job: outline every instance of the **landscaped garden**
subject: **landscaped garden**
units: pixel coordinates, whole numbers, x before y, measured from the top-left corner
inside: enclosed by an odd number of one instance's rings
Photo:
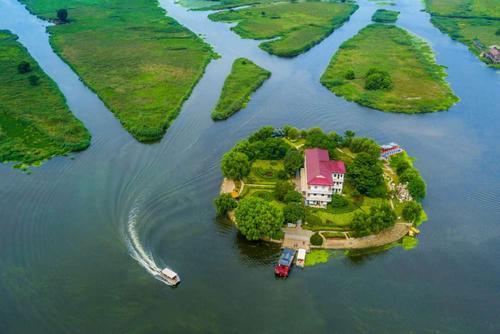
[[[245,107],[250,99],[251,94],[255,91],[271,76],[270,72],[260,67],[248,59],[243,58],[239,58],[234,61],[231,72],[225,81],[220,98],[215,108],[212,113],[212,119],[217,120],[222,120],[226,119],[238,111]]]
[[[320,129],[300,130],[290,127],[279,129],[265,127],[241,141],[225,154],[221,162],[221,170],[225,178],[239,181],[241,185],[236,193],[223,193],[214,200],[218,215],[230,215],[241,233],[250,240],[283,238],[282,227],[286,224],[294,224],[302,220],[302,228],[322,233],[323,238],[316,232],[311,239],[312,245],[323,246],[323,239],[335,239],[358,238],[379,233],[399,223],[417,226],[427,218],[419,202],[425,197],[426,185],[419,173],[413,166],[413,159],[403,152],[393,156],[388,161],[380,160],[380,146],[369,138],[357,137],[351,130],[342,135],[334,133],[325,133]],[[344,161],[347,168],[346,179],[342,194],[334,194],[326,209],[305,206],[303,195],[300,190],[298,172],[304,165],[304,148],[321,148],[328,151],[330,158]]]
[[[21,163],[16,167],[25,168],[29,165],[34,165],[58,155],[63,155],[70,152],[83,150],[90,145],[90,134],[80,121],[71,113],[62,94],[57,86],[43,71],[22,45],[17,41],[17,37],[8,31],[0,30],[0,162],[12,161]]]
[[[210,14],[209,18],[215,21],[230,22],[237,24],[231,29],[243,38],[260,39],[273,39],[259,44],[260,48],[272,54],[284,57],[293,57],[305,52],[320,42],[349,19],[358,6],[352,2],[333,2],[309,1],[307,2],[284,2],[259,4],[240,9],[223,11]]]
[[[500,45],[500,1],[490,0],[425,0],[426,9],[431,15],[431,21],[434,25],[453,39],[457,40],[464,44],[484,62],[493,67],[500,68],[500,63],[494,64],[491,60],[484,56],[484,52],[488,52],[490,46],[495,45]]]
[[[364,28],[356,35],[342,44],[321,78],[321,83],[337,95],[365,106],[384,111],[393,112],[416,113],[430,112],[446,110],[458,101],[445,79],[446,75],[444,68],[436,63],[430,47],[421,39],[394,25],[375,23]]]
[[[202,75],[206,66],[214,56],[212,48],[196,35],[165,14],[156,1],[138,0],[113,0],[105,1],[83,0],[22,0],[29,10],[41,17],[59,23],[47,28],[51,35],[50,41],[55,50],[75,71],[90,88],[94,90],[127,130],[139,141],[152,141],[159,140],[180,111],[182,104],[189,96],[193,88]],[[61,18],[57,15],[62,9],[66,10],[66,16]]]

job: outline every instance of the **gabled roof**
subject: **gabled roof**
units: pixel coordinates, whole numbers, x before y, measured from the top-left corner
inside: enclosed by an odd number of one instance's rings
[[[345,174],[345,165],[343,161],[339,161],[329,160],[329,155],[327,150],[316,148],[312,149],[306,149],[305,151],[307,178],[307,183],[311,185],[322,185],[329,186],[333,185],[332,174],[333,173]]]

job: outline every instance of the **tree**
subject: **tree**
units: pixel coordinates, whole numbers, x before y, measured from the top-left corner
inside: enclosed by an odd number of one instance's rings
[[[31,85],[34,86],[38,86],[39,84],[39,77],[36,75],[30,75],[28,79]]]
[[[358,138],[353,138],[350,142],[349,147],[352,152],[357,153],[363,152],[367,153],[372,157],[375,159],[378,159],[380,155],[380,148],[378,144],[376,142],[369,138],[361,137],[356,137]]]
[[[286,172],[290,175],[295,175],[296,172],[303,166],[304,158],[302,153],[297,150],[292,149],[287,152],[284,158],[284,167]]]
[[[296,128],[292,127],[288,129],[287,133],[287,137],[291,140],[296,140],[300,135],[300,131]]]
[[[378,206],[371,207],[369,213],[359,212],[355,213],[351,222],[351,229],[362,235],[376,234],[385,229],[390,227],[394,225],[396,221],[396,215],[394,211],[387,203],[385,203]]]
[[[293,202],[286,205],[283,210],[284,219],[285,223],[295,223],[300,220],[304,220],[305,216],[305,209],[303,204],[301,203],[300,203]]]
[[[282,139],[278,138],[268,138],[268,139],[257,141],[252,142],[250,145],[252,151],[255,159],[272,160],[278,160],[283,159],[286,154],[290,149],[290,146],[283,141]]]
[[[288,192],[294,190],[294,187],[292,183],[288,181],[283,181],[279,180],[281,181],[277,181],[275,186],[274,193],[275,198],[279,201],[283,201]]]
[[[388,72],[372,68],[367,73],[365,79],[365,89],[369,90],[373,90],[390,89],[393,85],[391,77]]]
[[[248,175],[250,171],[250,163],[247,156],[240,152],[231,151],[225,154],[224,154],[223,158],[221,162],[221,168],[223,175],[227,178],[235,180],[239,180]]]
[[[407,184],[408,190],[410,194],[414,199],[419,200],[425,198],[426,194],[426,185],[424,181],[416,169],[412,168],[407,168],[400,176],[400,182],[404,183],[405,181]]]
[[[339,194],[334,194],[332,197],[332,207],[335,208],[339,208],[346,207],[349,203],[349,201],[343,196]]]
[[[345,79],[350,80],[354,80],[355,78],[355,73],[353,69],[348,69],[345,74]]]
[[[25,61],[21,61],[18,65],[18,72],[22,74],[23,74],[27,73],[31,71],[31,66],[29,62]]]
[[[272,137],[274,130],[275,129],[271,126],[264,126],[256,132],[249,137],[249,142],[252,143],[256,141],[261,141]]]
[[[421,217],[423,210],[422,205],[419,203],[415,201],[410,201],[406,202],[403,208],[402,213],[403,218],[409,222],[413,223]]]
[[[328,150],[330,159],[335,159],[337,155],[336,151],[335,144],[321,129],[317,128],[313,128],[308,131],[306,140],[305,145],[304,143],[305,148],[319,148]]]
[[[262,199],[254,197],[248,197],[241,200],[235,212],[236,223],[239,230],[248,240],[258,240],[264,237],[272,237],[280,233],[284,220],[283,212],[272,204]]]
[[[215,198],[214,203],[214,204],[216,208],[217,216],[224,216],[230,211],[236,208],[237,206],[237,202],[232,198],[230,194],[226,193],[224,193]]]
[[[384,182],[383,177],[383,171],[378,160],[374,158],[367,153],[361,151],[355,158],[352,164],[347,166],[347,177],[350,183],[362,194],[366,195]]]
[[[342,142],[342,146],[345,147],[349,147],[352,140],[355,136],[355,132],[351,130],[347,130],[344,132],[344,136]]]
[[[60,21],[63,22],[67,22],[68,12],[66,9],[59,9],[57,12],[57,16]]]
[[[289,191],[288,191],[284,198],[284,202],[287,203],[291,203],[293,202],[298,203],[302,203],[303,201],[303,197],[301,193],[297,191],[293,190]]]

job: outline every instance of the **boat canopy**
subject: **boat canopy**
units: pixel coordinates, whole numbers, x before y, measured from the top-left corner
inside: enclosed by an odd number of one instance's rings
[[[304,249],[298,249],[297,260],[301,260],[304,261],[306,256],[306,250]]]
[[[169,278],[174,279],[177,277],[177,273],[176,273],[168,268],[165,268],[160,272],[164,275]]]
[[[293,260],[295,254],[295,250],[291,249],[285,248],[279,260],[278,264],[282,266],[290,266]]]

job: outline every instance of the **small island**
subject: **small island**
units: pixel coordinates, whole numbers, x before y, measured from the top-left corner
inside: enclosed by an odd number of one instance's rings
[[[263,240],[280,243],[283,248],[304,249],[309,252],[304,265],[325,262],[329,257],[328,249],[360,250],[399,244],[407,250],[417,245],[415,234],[420,232],[415,228],[427,218],[420,202],[426,196],[426,184],[413,165],[413,160],[398,144],[379,145],[369,138],[357,137],[351,130],[342,135],[333,132],[325,133],[320,129],[300,130],[287,126],[281,129],[266,126],[237,144],[222,157],[221,166],[224,181],[221,187],[221,193],[214,201],[218,216],[228,216],[236,225],[241,234],[249,240]]]
[[[416,113],[432,112],[446,110],[458,101],[445,79],[446,75],[444,68],[436,63],[430,47],[421,39],[396,26],[389,24],[374,23],[364,28],[356,35],[342,44],[322,76],[321,83],[337,95],[365,106],[387,112]]]
[[[492,68],[500,68],[500,2],[489,0],[475,0],[473,3],[469,0],[425,0],[426,9],[431,15],[431,21],[438,29],[447,34],[453,39],[465,44],[478,58]]]
[[[372,19],[372,21],[380,23],[395,23],[397,20],[399,15],[399,11],[395,11],[383,9],[379,9],[373,14]]]
[[[213,120],[222,120],[226,119],[238,111],[244,108],[250,99],[251,94],[255,91],[271,76],[270,72],[260,67],[251,61],[245,58],[239,58],[234,61],[231,72],[225,81],[220,98],[211,116]]]
[[[217,12],[209,15],[210,20],[237,23],[232,30],[243,38],[260,39],[272,39],[260,44],[260,48],[271,54],[283,57],[294,57],[307,51],[320,42],[349,19],[352,14],[357,10],[358,6],[352,2],[333,2],[310,1],[306,2],[287,2],[258,4],[240,9]]]
[[[127,131],[141,142],[151,142],[160,140],[169,126],[179,114],[181,107],[202,75],[209,62],[216,56],[211,47],[198,36],[167,15],[156,1],[119,0],[99,1],[86,1],[20,0],[31,12],[44,19],[57,23],[47,28],[50,34],[50,42],[56,53],[69,64],[87,86],[91,88],[115,115]]]
[[[31,165],[38,165],[43,161],[58,155],[63,155],[73,151],[80,151],[86,149],[90,143],[90,134],[80,121],[69,110],[64,97],[55,83],[47,76],[28,52],[17,40],[17,36],[5,30],[0,30],[0,162],[19,162],[15,167],[25,169]]]

